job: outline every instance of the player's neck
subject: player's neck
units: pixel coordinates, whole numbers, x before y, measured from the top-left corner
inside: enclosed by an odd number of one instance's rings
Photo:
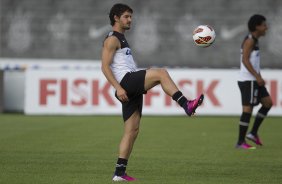
[[[254,38],[259,39],[260,35],[256,32],[253,32],[251,33]]]
[[[118,33],[124,34],[125,32],[125,30],[116,25],[113,26],[113,31],[120,32]]]

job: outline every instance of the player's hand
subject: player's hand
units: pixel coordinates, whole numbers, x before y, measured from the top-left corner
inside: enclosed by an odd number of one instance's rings
[[[117,88],[117,95],[118,99],[122,102],[127,102],[129,100],[127,96],[126,92],[123,88],[119,88],[118,90]]]
[[[260,76],[258,77],[256,78],[258,79],[256,79],[259,86],[264,86],[265,84],[265,83],[264,79]]]

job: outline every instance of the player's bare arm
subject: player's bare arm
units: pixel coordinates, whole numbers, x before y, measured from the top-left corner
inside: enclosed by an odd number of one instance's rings
[[[244,42],[243,47],[243,63],[250,73],[255,77],[257,81],[260,86],[263,86],[265,83],[260,74],[256,72],[251,64],[249,59],[254,45],[254,43],[253,39],[248,39]]]
[[[126,92],[121,86],[115,78],[110,67],[110,63],[111,64],[115,53],[118,48],[120,48],[120,44],[117,38],[113,36],[109,37],[104,41],[104,43],[102,51],[102,71],[106,77],[107,79],[115,89],[116,89],[118,98],[122,101],[128,101],[128,96],[127,98]]]

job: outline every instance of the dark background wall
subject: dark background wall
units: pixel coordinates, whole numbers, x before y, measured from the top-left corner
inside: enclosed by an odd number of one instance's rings
[[[134,9],[132,29],[126,35],[136,60],[140,67],[159,66],[200,68],[235,68],[239,66],[239,54],[241,41],[247,33],[247,20],[252,14],[259,13],[266,16],[269,28],[267,35],[260,40],[262,55],[262,66],[269,68],[282,68],[282,0],[239,0],[235,1],[217,0],[191,0],[187,1],[181,0],[155,0],[151,1],[129,0],[120,1],[108,0],[0,0],[0,44],[0,57],[19,58],[39,58],[84,59],[100,59],[101,46],[106,33],[111,30],[108,18],[108,13],[113,4],[119,2],[127,3]],[[208,24],[214,27],[217,35],[216,42],[210,48],[200,48],[195,46],[192,40],[192,31],[199,24]]]

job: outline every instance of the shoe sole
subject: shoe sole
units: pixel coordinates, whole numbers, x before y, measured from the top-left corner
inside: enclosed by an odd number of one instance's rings
[[[202,93],[201,96],[200,96],[196,106],[190,116],[195,114],[196,109],[201,105],[204,99],[204,95]]]
[[[204,95],[202,94],[199,99],[198,102],[197,107],[201,105],[204,99]]]
[[[262,144],[260,144],[256,143],[256,141],[246,136],[247,139],[251,141],[257,145],[262,146]]]
[[[255,150],[256,148],[257,147],[244,148],[240,147],[236,147],[236,149],[249,150]]]

